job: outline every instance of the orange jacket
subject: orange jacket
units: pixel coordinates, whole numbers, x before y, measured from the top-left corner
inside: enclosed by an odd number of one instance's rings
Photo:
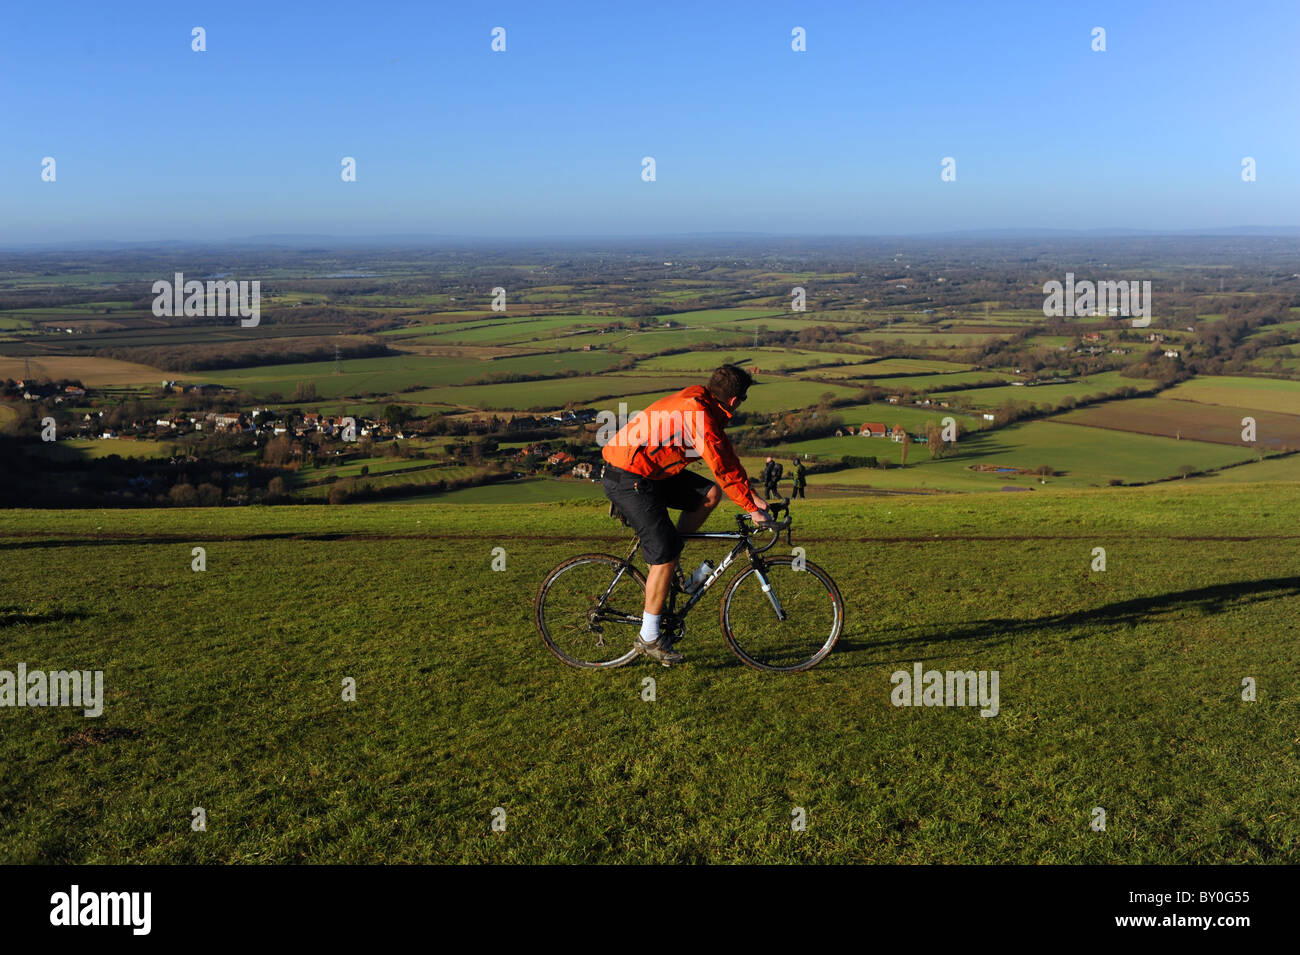
[[[712,471],[720,486],[739,507],[748,512],[757,508],[748,477],[723,429],[732,415],[704,386],[692,386],[655,402],[635,416],[604,445],[601,453],[607,463],[628,472],[656,480],[667,478],[683,470],[692,458],[701,457]]]

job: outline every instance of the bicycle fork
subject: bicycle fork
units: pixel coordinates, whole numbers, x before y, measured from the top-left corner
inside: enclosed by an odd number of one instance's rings
[[[779,622],[783,622],[787,619],[787,615],[783,608],[771,583],[766,574],[766,565],[760,560],[754,560],[755,573],[760,582],[761,589],[768,598],[773,607]]]

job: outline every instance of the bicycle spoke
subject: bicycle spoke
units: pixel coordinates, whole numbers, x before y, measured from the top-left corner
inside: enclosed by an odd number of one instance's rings
[[[795,570],[791,558],[772,558],[764,573],[785,614],[785,620],[780,620],[759,574],[751,569],[741,572],[724,596],[723,625],[729,644],[745,663],[762,669],[797,670],[813,665],[828,653],[840,634],[843,621],[842,603],[831,581],[813,564],[802,570]]]
[[[633,621],[639,626],[640,611],[633,613],[625,608],[642,606],[644,601],[644,583],[639,574],[624,571],[611,591],[610,586],[622,564],[614,558],[603,555],[589,555],[568,561],[552,572],[543,585],[536,604],[537,624],[547,645],[563,662],[580,667],[606,667],[626,662],[636,631]]]

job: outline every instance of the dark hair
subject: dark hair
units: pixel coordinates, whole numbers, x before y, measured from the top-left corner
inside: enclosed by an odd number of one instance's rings
[[[742,368],[734,365],[724,364],[714,371],[707,385],[708,390],[721,401],[726,401],[733,397],[744,397],[753,382],[752,376]]]

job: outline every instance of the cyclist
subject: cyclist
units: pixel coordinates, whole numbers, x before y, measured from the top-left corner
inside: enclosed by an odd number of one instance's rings
[[[636,649],[667,667],[685,660],[660,633],[660,619],[683,542],[680,535],[695,532],[721,500],[723,492],[758,524],[768,521],[766,502],[752,494],[750,480],[723,429],[754,383],[749,373],[735,365],[722,365],[713,372],[706,386],[692,386],[654,403],[627,422],[604,446],[601,453],[607,465],[602,483],[607,497],[638,534],[649,571],[646,579],[644,615]],[[692,458],[702,458],[717,479],[717,483],[685,469]],[[682,511],[675,528],[667,513],[670,507]]]

